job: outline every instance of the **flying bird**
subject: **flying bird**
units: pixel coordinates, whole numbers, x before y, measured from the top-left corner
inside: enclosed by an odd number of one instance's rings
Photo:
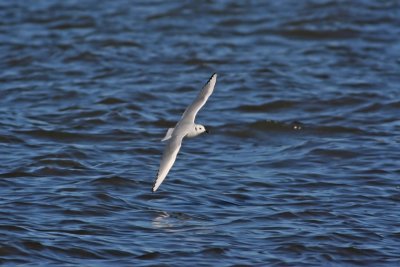
[[[191,105],[187,107],[180,120],[174,128],[169,128],[165,136],[161,141],[168,141],[164,151],[152,190],[154,192],[157,190],[166,177],[174,163],[181,146],[183,138],[187,137],[189,138],[197,136],[203,133],[208,133],[208,131],[204,125],[199,124],[195,124],[195,118],[198,112],[204,105],[209,97],[212,93],[216,83],[217,75],[215,72],[207,82]]]

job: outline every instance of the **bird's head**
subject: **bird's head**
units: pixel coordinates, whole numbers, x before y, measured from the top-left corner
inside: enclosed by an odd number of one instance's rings
[[[208,134],[209,132],[204,125],[198,124],[196,124],[195,127],[195,131],[199,134],[204,133],[204,132]]]

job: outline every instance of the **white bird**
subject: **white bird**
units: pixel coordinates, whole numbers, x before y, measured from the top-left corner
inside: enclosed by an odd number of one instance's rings
[[[175,128],[169,128],[165,136],[162,140],[163,141],[169,140],[164,151],[152,190],[154,192],[157,190],[166,177],[174,163],[181,146],[182,140],[186,137],[195,137],[205,132],[208,133],[205,126],[193,123],[198,112],[204,105],[209,97],[212,93],[216,83],[217,75],[215,72],[204,86],[201,91],[191,105],[187,107],[180,120],[176,125]]]

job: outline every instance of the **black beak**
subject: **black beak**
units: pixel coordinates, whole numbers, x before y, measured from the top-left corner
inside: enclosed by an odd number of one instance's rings
[[[205,133],[209,134],[210,133],[209,130],[208,131],[206,128]]]

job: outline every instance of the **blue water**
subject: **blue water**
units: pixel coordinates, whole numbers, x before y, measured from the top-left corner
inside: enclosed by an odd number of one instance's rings
[[[400,184],[399,123],[400,95],[400,5],[398,1],[243,1],[58,1],[42,0],[29,3],[18,1],[0,1],[0,264],[4,266],[358,266],[398,266],[400,262]],[[165,144],[160,142],[168,128],[173,126],[213,72],[219,73],[215,91],[197,117],[197,122],[207,126],[212,134],[185,140],[176,162],[167,178],[156,193],[150,193]]]

